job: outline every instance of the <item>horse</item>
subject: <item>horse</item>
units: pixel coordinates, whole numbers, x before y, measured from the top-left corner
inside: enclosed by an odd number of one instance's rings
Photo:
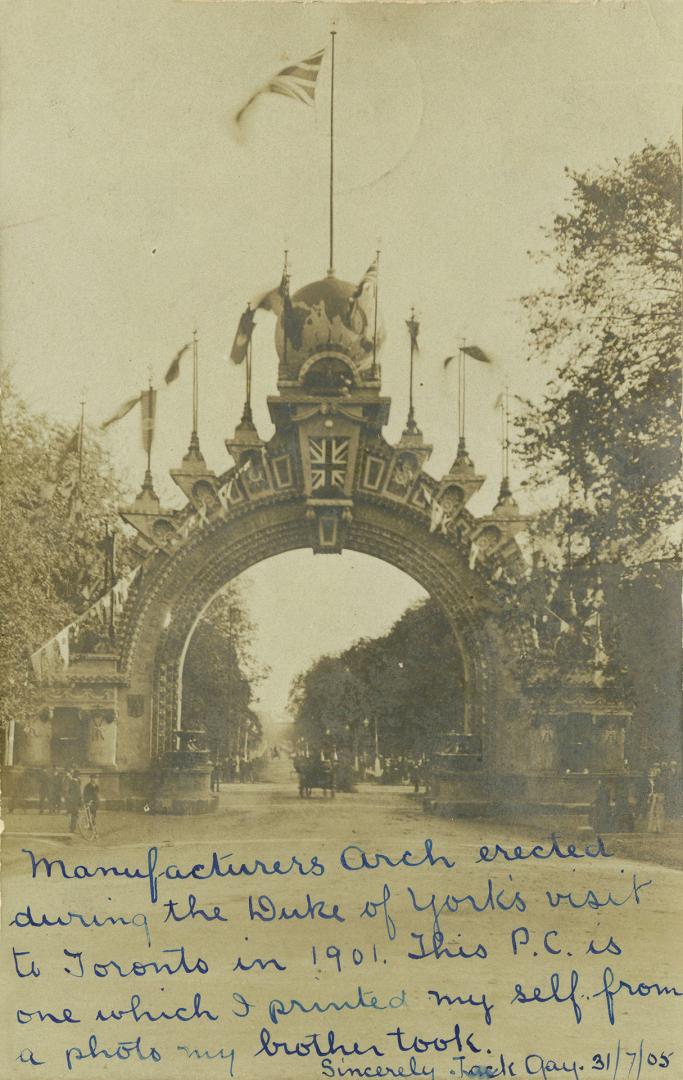
[[[328,761],[312,761],[304,759],[294,765],[298,774],[299,786],[299,796],[309,798],[312,794],[314,788],[320,788],[325,798],[329,792],[331,798],[335,798],[335,778],[333,764]]]

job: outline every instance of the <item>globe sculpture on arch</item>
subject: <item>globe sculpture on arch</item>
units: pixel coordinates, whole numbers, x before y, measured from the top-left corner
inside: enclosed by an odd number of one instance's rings
[[[374,330],[372,309],[363,296],[356,297],[358,286],[329,275],[324,279],[304,286],[292,296],[290,310],[278,318],[275,339],[279,360],[279,383],[292,383],[304,380],[312,387],[343,390],[346,379],[356,384],[376,378],[374,370],[374,356],[384,340],[384,327],[378,323],[376,349],[373,344]],[[287,337],[285,341],[285,316],[287,323]]]

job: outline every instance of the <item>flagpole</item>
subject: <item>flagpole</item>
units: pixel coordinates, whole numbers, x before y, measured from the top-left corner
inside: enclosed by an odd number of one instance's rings
[[[245,377],[246,387],[244,415],[245,419],[252,420],[251,403],[252,373],[252,340],[250,336],[248,344],[245,365]]]
[[[193,332],[193,399],[192,422],[192,436],[197,438],[198,430],[198,336],[196,328]]]
[[[509,478],[509,391],[507,385],[505,388],[505,416],[504,439],[504,456],[505,476]]]
[[[147,409],[148,430],[147,435],[147,473],[151,482],[151,445],[152,441],[151,436],[151,426],[153,414],[152,391],[152,382],[150,377],[148,386]]]
[[[501,459],[502,481],[504,483],[506,476],[506,464],[505,441],[506,423],[505,419],[506,411],[507,386],[501,399]]]
[[[285,295],[283,298],[283,316],[282,314],[283,324],[284,344],[283,351],[283,363],[286,370],[287,366],[288,340],[288,307],[289,285],[288,260],[288,249],[284,249],[284,256],[283,276],[285,285]]]
[[[372,374],[373,378],[377,378],[377,365],[376,361],[377,353],[377,336],[378,314],[378,296],[379,274],[380,250],[376,250],[376,271],[375,284],[374,307],[373,353],[373,357]]]
[[[330,94],[330,161],[329,184],[329,261],[328,276],[334,276],[334,89],[335,67],[335,41],[336,31],[331,29],[331,71]]]
[[[463,403],[463,379],[464,357],[462,343],[459,348],[458,357],[458,433],[458,440],[459,446],[464,436]]]
[[[414,368],[415,334],[414,328],[415,312],[414,306],[412,307],[410,321],[411,325],[410,334],[410,358],[409,381],[409,404],[408,421],[407,426],[409,430],[412,430],[414,423],[414,409],[413,390]]]
[[[78,448],[79,454],[78,479],[80,487],[82,481],[83,467],[83,455],[84,433],[84,419],[85,401],[83,398],[80,403],[81,407]]]
[[[462,368],[462,372],[461,376],[462,380],[462,409],[461,432],[462,441],[464,446],[466,438],[466,382],[467,362],[464,350],[465,341],[461,346]]]

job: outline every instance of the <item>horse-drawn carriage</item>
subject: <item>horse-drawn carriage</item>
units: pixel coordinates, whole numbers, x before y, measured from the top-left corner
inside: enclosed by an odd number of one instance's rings
[[[324,798],[329,794],[332,799],[335,795],[335,771],[333,763],[328,760],[316,760],[302,757],[294,759],[294,767],[298,776],[299,796],[309,798],[312,794],[313,790],[317,788],[321,789]]]

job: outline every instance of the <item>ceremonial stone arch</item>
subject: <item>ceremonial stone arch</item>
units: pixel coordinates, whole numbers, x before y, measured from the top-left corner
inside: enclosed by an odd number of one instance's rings
[[[463,735],[474,752],[471,774],[452,784],[434,774],[432,796],[470,812],[485,812],[492,801],[507,801],[512,793],[529,799],[529,778],[539,771],[554,783],[551,744],[533,736],[540,708],[529,689],[535,650],[528,613],[523,615],[515,597],[527,571],[515,537],[524,525],[505,478],[491,514],[478,518],[469,513],[466,503],[482,485],[462,440],[450,471],[438,481],[423,470],[431,452],[412,416],[396,446],[382,436],[391,403],[381,393],[381,375],[349,284],[330,276],[293,296],[285,343],[282,317],[275,336],[279,354],[278,393],[267,400],[275,431],[267,444],[257,435],[248,404],[233,437],[225,441],[235,465],[219,477],[207,467],[195,432],[180,468],[170,473],[188,500],[182,511],[162,508],[148,472],[138,499],[120,512],[137,531],[142,561],[130,583],[118,583],[119,594],[102,599],[72,631],[68,664],[43,673],[42,688],[48,709],[69,705],[90,727],[85,744],[96,747],[98,769],[110,798],[144,797],[155,771],[176,760],[176,787],[170,810],[209,810],[208,766],[186,756],[187,742],[181,729],[182,669],[188,642],[199,617],[220,589],[245,569],[283,552],[304,548],[331,556],[347,549],[379,558],[411,576],[440,605],[449,622],[463,662],[465,706]]]

